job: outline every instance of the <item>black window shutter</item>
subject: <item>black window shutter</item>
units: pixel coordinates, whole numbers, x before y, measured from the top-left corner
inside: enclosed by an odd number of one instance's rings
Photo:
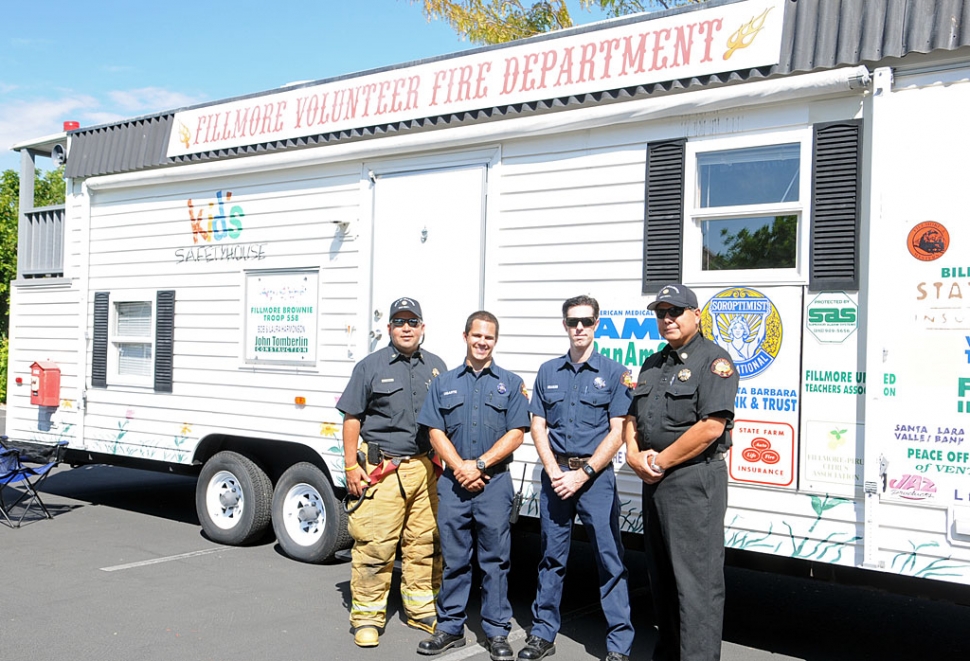
[[[156,296],[156,315],[154,377],[154,390],[158,392],[171,393],[173,389],[173,351],[175,290],[159,290]]]
[[[107,388],[107,356],[109,309],[109,292],[95,292],[94,305],[94,319],[92,353],[92,362],[91,385],[95,388]]]
[[[684,197],[685,155],[686,139],[673,140],[649,143],[647,147],[642,292],[647,293],[657,292],[664,284],[681,281]]]
[[[814,124],[813,148],[812,209],[809,289],[815,291],[839,289],[844,290],[859,290],[859,233],[861,206],[862,120]]]

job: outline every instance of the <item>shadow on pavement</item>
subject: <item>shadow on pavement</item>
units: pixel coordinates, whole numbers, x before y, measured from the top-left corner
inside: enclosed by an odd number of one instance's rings
[[[199,525],[199,520],[195,510],[195,487],[198,478],[102,465],[91,465],[74,468],[61,467],[52,472],[40,492],[87,503],[140,513],[188,524]],[[45,498],[45,502],[51,510],[51,505]],[[81,506],[73,505],[70,509]]]

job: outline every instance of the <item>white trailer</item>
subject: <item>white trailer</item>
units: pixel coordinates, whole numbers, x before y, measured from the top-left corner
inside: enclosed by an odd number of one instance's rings
[[[745,0],[708,4],[607,22],[504,45],[90,128],[21,145],[25,175],[32,176],[33,156],[66,143],[68,192],[64,210],[23,210],[20,273],[13,287],[7,428],[12,437],[35,442],[69,441],[68,461],[199,473],[198,512],[207,536],[230,545],[253,541],[271,524],[284,551],[302,561],[325,561],[346,543],[339,413],[334,407],[355,362],[386,342],[387,304],[401,294],[421,300],[428,328],[427,346],[453,366],[464,356],[460,335],[466,314],[483,307],[502,319],[498,361],[531,382],[540,363],[566,350],[558,306],[569,296],[588,292],[603,305],[596,348],[635,370],[662,343],[647,305],[665,280],[689,283],[704,303],[705,332],[732,354],[740,372],[725,545],[759,558],[781,557],[965,585],[970,582],[970,280],[966,108],[970,107],[970,2],[868,0],[864,3]],[[62,378],[58,406],[31,405],[30,370],[55,364]],[[626,532],[641,531],[640,483],[617,456]],[[516,454],[513,477],[525,476],[526,515],[536,516],[539,463],[530,444]],[[63,262],[42,251],[60,240]]]

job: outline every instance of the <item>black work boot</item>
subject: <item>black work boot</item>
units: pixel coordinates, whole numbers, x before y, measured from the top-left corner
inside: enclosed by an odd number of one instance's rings
[[[526,647],[519,651],[517,658],[526,661],[537,661],[547,656],[555,655],[555,647],[554,642],[550,642],[533,635],[529,635],[526,640]]]
[[[466,643],[464,636],[460,634],[451,634],[438,630],[431,637],[421,641],[418,646],[417,653],[423,655],[436,655],[454,647],[463,647]]]
[[[489,650],[491,661],[513,661],[514,657],[513,649],[509,644],[506,636],[495,636],[487,639],[487,646]]]

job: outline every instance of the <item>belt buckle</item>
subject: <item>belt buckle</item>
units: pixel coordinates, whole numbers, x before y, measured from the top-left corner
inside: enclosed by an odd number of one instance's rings
[[[578,470],[582,468],[587,462],[587,460],[577,457],[568,457],[568,468],[571,470]]]

